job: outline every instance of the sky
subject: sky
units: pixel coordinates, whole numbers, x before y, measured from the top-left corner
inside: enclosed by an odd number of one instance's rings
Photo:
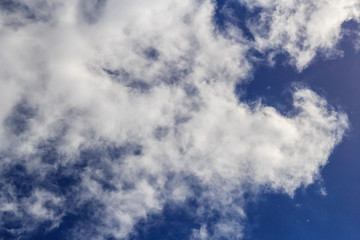
[[[172,0],[167,1],[127,0],[0,0],[0,239],[138,240],[170,239],[211,240],[236,239],[244,240],[299,239],[357,239],[360,234],[360,39],[360,4],[358,0]]]

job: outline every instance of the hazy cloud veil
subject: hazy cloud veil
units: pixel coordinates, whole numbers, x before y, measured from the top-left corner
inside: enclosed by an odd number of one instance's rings
[[[77,224],[68,234],[68,239],[87,239],[126,238],[139,220],[152,213],[160,213],[165,204],[182,205],[188,198],[196,198],[200,206],[196,214],[201,218],[214,209],[219,212],[219,219],[209,233],[204,221],[202,227],[193,230],[192,239],[240,239],[245,219],[243,194],[250,191],[278,191],[292,195],[297,188],[313,183],[319,176],[319,169],[326,164],[329,155],[336,144],[340,142],[348,125],[346,114],[327,105],[327,101],[309,89],[293,87],[293,110],[284,116],[274,108],[260,103],[254,107],[240,101],[234,92],[234,86],[250,78],[253,71],[253,51],[264,53],[269,61],[278,53],[288,53],[290,63],[300,71],[305,68],[318,53],[325,57],[342,54],[335,47],[342,35],[341,24],[351,19],[359,21],[360,7],[357,0],[316,0],[239,1],[243,6],[259,14],[245,21],[254,37],[251,41],[245,37],[241,29],[229,22],[222,32],[216,27],[214,19],[215,1],[192,0],[149,1],[145,0],[80,0],[76,1],[16,0],[0,2],[0,119],[2,123],[0,127],[0,229],[17,240],[44,226],[49,231],[58,227],[67,215],[91,209],[88,220]]]

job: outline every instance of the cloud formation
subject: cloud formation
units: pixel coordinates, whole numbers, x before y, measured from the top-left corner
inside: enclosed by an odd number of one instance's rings
[[[154,213],[160,213],[165,204],[182,205],[188,198],[196,198],[200,205],[196,213],[200,218],[215,208],[219,213],[219,220],[210,233],[204,220],[201,228],[193,230],[192,239],[242,238],[242,223],[245,219],[243,194],[247,192],[276,191],[292,195],[297,188],[309,185],[319,178],[319,171],[325,164],[335,145],[340,142],[348,124],[346,114],[329,106],[324,99],[309,89],[293,87],[293,110],[286,115],[279,113],[275,108],[258,103],[255,107],[240,101],[234,93],[234,85],[245,81],[254,70],[248,54],[250,49],[288,52],[299,70],[305,68],[320,48],[330,52],[341,37],[341,23],[351,18],[359,18],[359,8],[354,1],[341,1],[339,18],[333,19],[334,2],[330,1],[293,1],[289,2],[243,1],[251,9],[262,7],[259,26],[248,20],[256,41],[245,40],[237,26],[228,27],[226,34],[218,32],[213,20],[215,3],[208,1],[173,0],[165,1],[54,1],[32,0],[28,1],[2,1],[0,14],[0,66],[1,93],[0,126],[0,171],[2,182],[0,190],[1,232],[17,240],[41,227],[49,231],[57,228],[66,216],[88,212],[87,221],[82,221],[66,234],[66,239],[82,239],[127,238],[138,221]],[[318,29],[319,18],[325,19],[326,25]],[[260,34],[267,23],[270,27],[264,36]],[[291,23],[284,28],[283,22]]]
[[[342,36],[341,27],[344,22],[352,20],[360,21],[360,6],[358,0],[322,0],[318,1],[306,0],[294,0],[290,1],[282,0],[273,1],[267,0],[239,0],[253,11],[260,11],[257,17],[249,21],[248,25],[254,35],[256,48],[262,51],[272,50],[283,51],[291,56],[291,61],[297,68],[300,71],[307,67],[316,55],[320,53],[326,57],[341,56],[342,52],[335,48]]]

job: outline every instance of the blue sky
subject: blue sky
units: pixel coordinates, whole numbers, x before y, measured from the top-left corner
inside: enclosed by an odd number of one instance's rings
[[[250,86],[251,92],[251,97],[256,96],[260,90],[259,96],[264,96],[271,102],[275,104],[280,101],[284,90],[289,83],[283,79],[291,79],[307,84],[326,96],[327,100],[343,108],[349,115],[349,120],[351,124],[351,128],[343,141],[334,151],[327,164],[322,170],[322,180],[307,188],[300,188],[293,199],[283,195],[273,194],[265,194],[259,202],[252,202],[248,210],[251,224],[248,239],[356,239],[359,234],[359,225],[360,209],[357,203],[360,197],[358,184],[360,167],[358,146],[360,137],[359,126],[360,115],[359,110],[359,82],[358,84],[360,54],[354,50],[352,43],[353,36],[345,37],[339,44],[344,53],[344,58],[329,60],[318,60],[300,74],[293,70],[280,66],[273,68],[262,68],[259,74],[259,81],[253,81]],[[326,188],[327,195],[323,196],[319,193],[322,187]],[[268,90],[266,85],[277,86]],[[266,79],[270,74],[272,79]]]
[[[360,161],[360,8],[357,0],[304,0],[300,1],[234,0],[204,1],[178,0],[149,2],[144,0],[128,1],[103,0],[84,1],[0,0],[0,82],[0,122],[0,239],[108,239],[188,239],[192,240],[215,239],[357,239],[360,233]]]

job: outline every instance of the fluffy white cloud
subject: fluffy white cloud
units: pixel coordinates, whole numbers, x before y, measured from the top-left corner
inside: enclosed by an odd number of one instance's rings
[[[342,51],[335,49],[336,45],[342,36],[341,27],[344,22],[351,20],[360,20],[360,5],[358,0],[321,0],[317,1],[307,0],[278,0],[274,1],[268,0],[240,0],[241,3],[246,5],[251,9],[261,9],[258,18],[249,21],[248,25],[254,34],[256,48],[263,51],[278,49],[289,54],[293,63],[300,71],[306,67],[316,55],[320,52],[327,57],[331,57],[341,55]]]
[[[52,222],[50,228],[58,226],[63,216],[88,207],[93,221],[78,224],[69,239],[102,239],[109,236],[124,238],[129,234],[138,220],[152,213],[159,213],[166,203],[181,204],[190,197],[196,197],[201,206],[196,214],[201,216],[211,209],[218,210],[221,219],[214,228],[215,232],[211,237],[204,227],[194,230],[193,238],[219,238],[223,236],[242,236],[241,222],[245,217],[242,197],[245,192],[265,189],[283,192],[292,195],[297,188],[313,183],[335,145],[340,141],[347,126],[347,116],[329,107],[324,99],[307,89],[294,89],[294,110],[284,117],[274,108],[260,104],[254,108],[240,102],[234,94],[234,84],[249,76],[251,65],[246,56],[251,44],[247,45],[236,28],[230,28],[226,37],[217,32],[213,24],[213,3],[209,1],[114,1],[50,1],[33,0],[13,2],[1,11],[0,69],[1,93],[0,135],[2,159],[0,166],[3,183],[0,198],[2,216],[9,215],[15,222],[22,218],[22,223],[11,230],[15,235],[29,232],[46,221]],[[340,36],[334,33],[328,43],[319,34],[305,39],[309,47],[301,48],[297,45],[297,33],[287,43],[286,49],[295,59],[300,70],[311,60],[302,56],[312,55],[318,47],[332,48]],[[277,13],[269,10],[263,13],[274,18],[267,45],[258,35],[256,43],[259,49],[279,48],[285,38],[278,39]],[[295,2],[275,4],[288,16],[287,9],[295,6]],[[337,28],[350,14],[327,25]],[[274,8],[271,3],[256,1],[256,5]],[[298,27],[314,24],[291,22]],[[193,184],[202,187],[200,193],[194,190]],[[324,18],[330,17],[324,8]],[[323,34],[331,34],[328,28]],[[309,7],[306,1],[304,12]]]

